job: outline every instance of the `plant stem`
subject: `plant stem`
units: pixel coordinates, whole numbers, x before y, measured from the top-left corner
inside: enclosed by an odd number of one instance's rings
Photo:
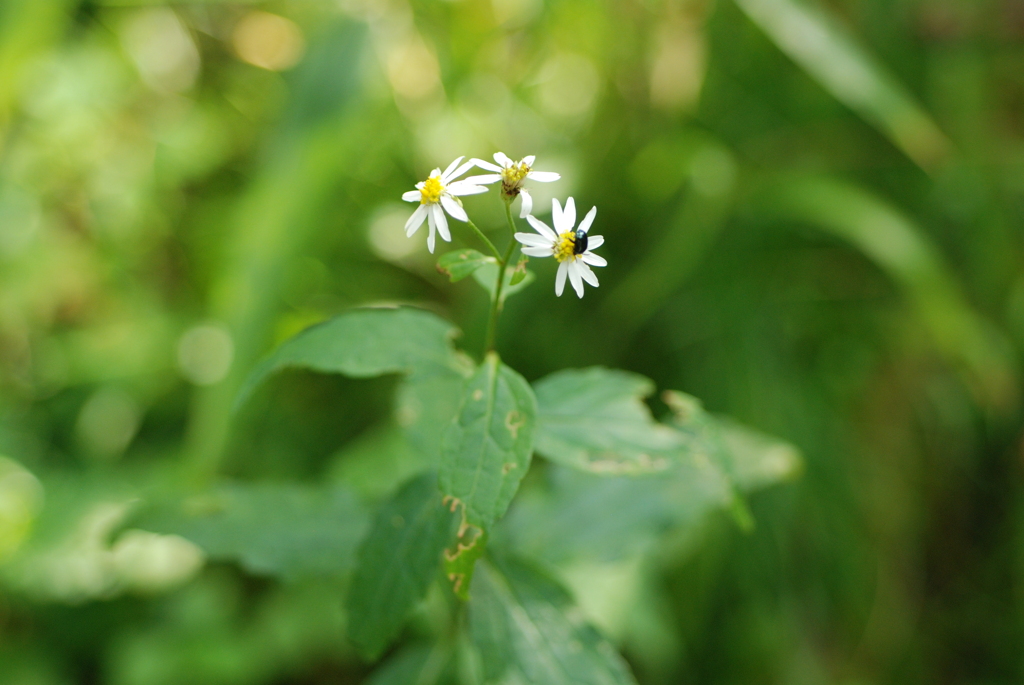
[[[466,222],[470,228],[474,230],[477,235],[489,248],[495,257],[499,260],[501,259],[501,255],[491,240],[470,220]]]
[[[487,328],[484,353],[492,351],[495,343],[497,323],[501,307],[501,297],[505,278],[506,268],[511,258],[517,243],[514,237],[515,227],[510,208],[511,200],[505,200],[505,211],[510,230],[509,243],[504,256],[499,258],[499,265],[497,279]]]

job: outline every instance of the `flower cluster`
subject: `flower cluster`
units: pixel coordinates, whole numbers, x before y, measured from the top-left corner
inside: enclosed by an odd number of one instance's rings
[[[514,238],[522,247],[523,254],[532,257],[554,257],[559,264],[555,284],[556,295],[561,297],[567,277],[580,299],[584,293],[583,282],[598,287],[598,279],[590,267],[603,267],[608,262],[591,251],[604,243],[603,237],[589,235],[589,229],[596,215],[596,206],[590,210],[577,227],[575,202],[572,197],[566,199],[564,209],[556,198],[552,203],[552,219],[554,230],[533,215],[533,200],[528,189],[523,185],[525,181],[552,182],[560,179],[560,175],[554,172],[533,170],[535,156],[531,155],[515,162],[502,152],[493,155],[496,164],[475,158],[460,165],[464,157],[457,158],[442,172],[436,167],[426,179],[401,196],[404,201],[420,203],[404,226],[408,237],[414,235],[426,219],[429,227],[427,242],[429,251],[434,252],[436,234],[449,243],[451,239],[446,214],[477,229],[470,221],[460,197],[486,192],[488,185],[500,182],[502,200],[508,204],[518,197],[523,199],[519,218],[525,218],[537,233],[514,232]],[[456,180],[474,166],[493,173],[474,176]]]

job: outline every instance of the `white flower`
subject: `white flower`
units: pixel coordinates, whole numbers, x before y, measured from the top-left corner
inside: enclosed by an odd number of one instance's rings
[[[469,179],[452,181],[475,165],[472,161],[459,165],[463,157],[459,157],[451,163],[443,173],[436,167],[426,180],[416,184],[416,189],[403,194],[402,199],[408,202],[419,202],[420,206],[414,212],[405,225],[407,236],[411,237],[423,223],[424,219],[428,221],[429,231],[427,243],[429,251],[433,254],[435,243],[435,230],[445,241],[450,242],[451,238],[445,213],[456,219],[464,222],[468,221],[468,217],[458,197],[486,192],[487,188],[475,184]]]
[[[515,239],[523,245],[522,253],[532,257],[554,257],[559,263],[555,286],[556,295],[561,297],[567,275],[578,296],[582,299],[584,292],[583,285],[584,281],[595,287],[599,285],[597,278],[590,266],[604,267],[607,263],[605,259],[591,252],[605,242],[602,236],[591,236],[587,234],[596,215],[596,206],[591,209],[580,223],[578,229],[574,230],[576,215],[574,200],[571,196],[566,201],[564,212],[557,199],[553,199],[552,217],[555,231],[532,215],[525,217],[537,233],[515,233]],[[582,233],[578,241],[576,236]]]
[[[502,152],[496,152],[493,157],[498,165],[479,159],[471,159],[472,163],[479,167],[497,173],[468,177],[466,181],[482,184],[489,184],[502,181],[502,194],[511,198],[521,195],[522,203],[520,218],[525,218],[532,213],[532,197],[527,189],[522,187],[523,180],[529,179],[540,182],[552,182],[560,179],[560,174],[553,172],[533,171],[532,166],[535,160],[535,155],[529,155],[518,162],[514,162]]]

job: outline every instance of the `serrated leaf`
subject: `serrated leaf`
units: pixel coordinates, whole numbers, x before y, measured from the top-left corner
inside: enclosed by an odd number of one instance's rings
[[[299,367],[362,378],[392,373],[425,373],[457,367],[458,362],[450,342],[458,331],[453,325],[426,311],[405,307],[397,308],[361,309],[348,312],[309,328],[284,343],[254,369],[239,392],[236,406],[244,402],[256,387],[271,374],[285,367]]]
[[[546,489],[523,493],[496,535],[523,552],[556,563],[572,560],[615,561],[648,552],[660,542],[667,533],[693,528],[711,511],[726,509],[731,505],[733,494],[729,483],[722,472],[707,460],[689,456],[680,460],[670,471],[632,476],[608,477],[560,467],[549,469]]]
[[[463,279],[472,274],[479,268],[487,264],[497,264],[497,260],[493,257],[485,255],[476,250],[470,249],[463,249],[443,254],[436,263],[438,271],[448,276],[451,282],[456,282]]]
[[[526,266],[529,260],[528,256],[524,255],[521,256],[512,273],[509,283],[510,286],[515,286],[522,282],[525,278],[528,272]]]
[[[152,532],[180,535],[200,547],[211,558],[238,562],[251,573],[294,579],[305,577],[340,577],[351,571],[357,545],[368,525],[368,513],[349,490],[339,487],[328,489],[299,485],[277,484],[233,484],[172,504],[157,504],[142,513],[132,525]]]
[[[636,685],[635,681],[624,661],[611,644],[583,619],[566,592],[556,582],[534,569],[512,559],[496,559],[491,563],[481,563],[469,608],[470,635],[482,655],[485,684],[516,682],[558,685]]]
[[[535,396],[529,384],[517,373],[502,363],[494,352],[488,355],[464,388],[462,402],[457,416],[446,432],[443,442],[440,478],[441,488],[453,508],[462,508],[463,528],[473,526],[485,531],[505,512],[529,466],[532,453],[537,411]]]
[[[668,471],[624,477],[601,476],[575,469],[556,467],[548,472],[547,487],[524,492],[496,535],[519,549],[552,562],[580,559],[604,561],[619,560],[663,545],[668,534],[683,540],[711,511],[732,509],[743,524],[745,512],[738,494],[789,479],[799,471],[800,461],[797,451],[787,443],[708,414],[691,398],[680,393],[668,397],[678,404],[681,397],[693,402],[673,420],[679,422],[688,441]]]
[[[684,445],[681,436],[671,428],[655,421],[642,399],[654,391],[654,383],[641,375],[598,367],[585,369],[569,369],[552,374],[534,384],[538,406],[537,451],[552,461],[590,472],[611,475],[647,473],[668,470]]]
[[[501,299],[503,303],[508,297],[517,293],[532,283],[535,279],[535,274],[529,270],[514,284],[510,283],[516,271],[508,268],[505,273]],[[493,301],[499,266],[495,265],[484,265],[473,273],[474,278],[488,293]]]
[[[402,625],[413,606],[423,598],[441,566],[443,550],[454,540],[458,519],[443,504],[437,488],[437,474],[428,473],[415,478],[400,489],[392,499],[381,508],[359,550],[357,567],[349,591],[347,605],[349,615],[348,634],[352,641],[371,659],[380,654]]]

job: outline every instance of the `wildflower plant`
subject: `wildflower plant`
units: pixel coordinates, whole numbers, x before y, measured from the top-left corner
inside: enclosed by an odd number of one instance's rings
[[[595,251],[605,240],[591,231],[599,221],[592,206],[578,223],[575,199],[553,200],[551,226],[532,214],[533,204],[524,181],[557,182],[558,173],[533,171],[533,155],[516,162],[499,152],[493,163],[457,158],[443,171],[435,169],[402,198],[418,204],[404,229],[412,239],[423,222],[429,223],[428,248],[433,253],[436,233],[449,242],[452,228],[462,226],[481,249],[460,249],[440,256],[437,268],[454,282],[473,275],[491,297],[484,346],[477,360],[455,347],[456,326],[429,312],[411,307],[355,309],[306,330],[280,346],[255,369],[240,393],[243,401],[270,374],[290,366],[359,378],[399,374],[394,417],[403,451],[380,447],[361,451],[364,476],[345,480],[359,496],[335,501],[316,529],[318,561],[347,569],[347,636],[368,660],[380,659],[427,596],[446,599],[428,613],[436,618],[414,631],[428,637],[425,646],[412,643],[383,666],[379,682],[599,684],[635,682],[626,661],[574,607],[572,596],[550,570],[588,556],[615,561],[673,549],[669,539],[697,515],[716,508],[730,510],[742,527],[751,524],[742,492],[793,473],[798,458],[789,446],[705,413],[698,401],[677,391],[662,394],[670,415],[657,421],[644,399],[654,391],[654,383],[638,374],[601,367],[562,370],[532,383],[502,361],[495,344],[504,301],[531,281],[527,260],[551,257],[558,263],[554,291],[561,296],[567,279],[578,296],[599,283],[593,268],[608,265]],[[472,221],[463,199],[497,185],[508,229],[502,250]],[[287,550],[266,550],[258,561],[290,568]],[[509,510],[530,468],[539,470],[531,492]],[[511,206],[521,196],[526,226],[517,224]],[[494,173],[460,179],[474,165]],[[197,531],[195,519],[176,532]]]

